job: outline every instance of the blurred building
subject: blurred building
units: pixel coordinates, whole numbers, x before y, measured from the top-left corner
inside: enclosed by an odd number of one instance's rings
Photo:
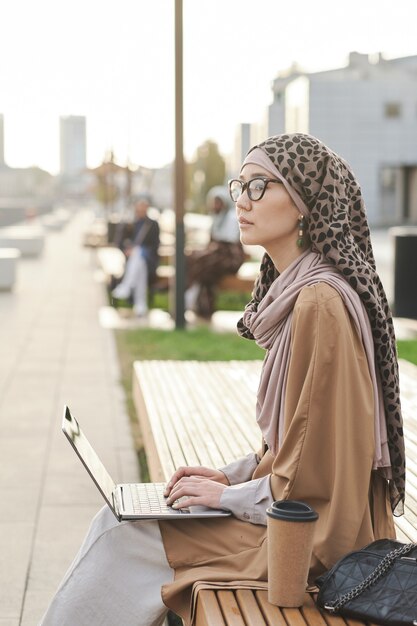
[[[242,123],[237,128],[235,135],[235,141],[234,150],[227,164],[228,173],[228,177],[235,177],[239,171],[242,163],[249,149],[255,142],[251,134],[252,128],[250,123]]]
[[[35,166],[26,168],[13,168],[4,163],[0,167],[0,227],[2,227],[21,221],[30,217],[48,212],[52,209],[55,193],[55,179],[51,174]]]
[[[347,67],[316,73],[306,73],[296,66],[284,74],[278,75],[273,83],[273,101],[268,110],[267,123],[261,122],[264,137],[284,132],[307,132],[317,137],[342,156],[350,163],[363,189],[370,223],[381,226],[408,222],[417,224],[417,56],[386,60],[380,54],[375,57],[352,52]]]
[[[0,198],[51,198],[54,193],[54,177],[48,172],[36,166],[24,168],[14,168],[4,165],[0,170]]]
[[[60,174],[58,178],[58,186],[59,194],[63,197],[82,198],[87,196],[90,192],[92,183],[92,179],[86,165],[87,158],[86,121],[86,117],[82,116],[67,116],[65,117],[60,117]]]
[[[51,204],[54,193],[54,176],[36,166],[21,168],[9,167],[5,161],[5,123],[4,116],[0,113],[0,226],[23,219],[27,212],[32,211],[43,212],[50,209]]]
[[[5,165],[4,148],[4,117],[1,113],[0,116],[0,168],[1,168]]]
[[[65,176],[71,176],[79,174],[86,169],[86,118],[83,116],[69,116],[60,118],[60,173]]]
[[[173,188],[172,184],[173,178],[173,164],[168,164],[159,168],[149,168],[139,167],[133,175],[132,180],[132,195],[137,195],[143,193],[148,194],[150,198],[151,204],[161,210],[173,207]]]

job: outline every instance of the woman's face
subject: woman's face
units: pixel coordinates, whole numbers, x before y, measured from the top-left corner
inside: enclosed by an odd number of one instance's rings
[[[248,245],[259,245],[265,248],[269,255],[273,258],[281,255],[284,250],[299,252],[297,246],[299,211],[282,183],[273,182],[268,185],[262,198],[257,201],[250,200],[246,190],[239,197],[236,203],[236,211],[240,229],[241,243]],[[243,167],[239,178],[246,182],[257,176],[272,178],[271,174],[261,167],[254,164],[248,164]]]

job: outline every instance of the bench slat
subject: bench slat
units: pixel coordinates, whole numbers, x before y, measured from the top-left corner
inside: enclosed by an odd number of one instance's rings
[[[267,597],[267,590],[255,590],[255,597],[260,607],[265,620],[268,626],[287,626],[287,623],[280,610],[275,606],[269,603]]]
[[[307,593],[305,601],[302,608],[300,609],[302,613],[305,620],[309,626],[326,626],[326,622],[324,618],[320,612],[311,594]]]
[[[256,600],[256,597],[251,590],[244,589],[240,589],[236,591],[236,596],[237,602],[243,617],[245,624],[249,623],[258,624],[265,624],[264,616],[263,616],[260,608]]]
[[[282,608],[281,611],[286,621],[293,626],[306,626],[307,622],[304,618],[303,613],[297,608]]]
[[[165,430],[171,432],[171,436],[176,438],[178,442],[177,459],[182,459],[180,464],[195,465],[199,465],[199,458],[193,443],[193,435],[199,438],[197,430],[193,425],[193,420],[187,420],[188,411],[185,402],[187,398],[186,394],[186,390],[182,390],[179,386],[180,381],[176,380],[174,369],[172,365],[168,363],[165,379],[165,388],[164,390],[165,398],[168,402],[169,412],[165,409],[165,414],[161,415]],[[158,389],[159,394],[162,395],[161,390]],[[191,430],[187,428],[187,422]]]
[[[416,529],[411,523],[405,516],[402,516],[395,518],[395,524],[396,528],[400,528],[406,536],[407,538],[406,542],[416,542]]]
[[[229,590],[219,590],[216,594],[219,604],[222,610],[223,615],[227,626],[246,626],[242,616],[239,608],[233,591]],[[264,622],[260,622],[259,626],[263,626]]]
[[[414,521],[417,517],[417,492],[414,486],[411,486],[410,481],[407,481],[406,488],[407,497],[406,498],[406,506],[409,510]],[[416,526],[417,528],[417,523]]]
[[[133,396],[136,410],[140,418],[141,428],[145,446],[149,474],[152,481],[157,482],[163,482],[174,472],[176,468],[172,460],[170,449],[158,417],[158,412],[156,409],[156,402],[158,395],[153,392],[152,384],[147,385],[148,379],[146,375],[146,368],[141,367],[139,371],[138,363],[134,363],[133,386]]]
[[[186,462],[181,445],[172,420],[172,408],[170,398],[168,402],[165,396],[167,388],[169,390],[169,383],[164,377],[164,393],[161,392],[161,386],[154,366],[152,362],[145,363],[146,373],[145,392],[147,395],[152,394],[152,401],[155,407],[154,411],[150,413],[152,426],[157,423],[160,439],[156,439],[157,446],[162,448],[160,456],[163,460],[166,480],[172,474],[172,469],[175,469]],[[165,458],[165,449],[169,449],[169,459]],[[169,413],[170,419],[165,419]],[[169,474],[166,473],[168,468]]]
[[[221,466],[246,453],[251,449],[257,449],[260,445],[260,437],[256,423],[252,418],[255,408],[255,395],[252,389],[243,389],[240,395],[235,391],[236,376],[243,380],[259,376],[260,362],[236,364],[236,368],[230,368],[229,364],[187,362],[148,361],[134,363],[134,398],[141,421],[143,416],[147,432],[154,430],[153,456],[156,450],[162,469],[162,474],[167,478],[172,474],[173,466],[198,464],[214,466]],[[144,435],[146,446],[149,438]],[[236,408],[237,400],[242,404]]]
[[[199,592],[199,598],[196,613],[196,623],[200,626],[227,626],[223,618],[217,598],[213,590],[203,590]]]
[[[217,285],[218,289],[226,291],[234,291],[240,293],[251,293],[254,286],[254,282],[255,278],[245,277],[240,276],[230,274],[232,275],[227,275],[222,278]]]
[[[242,415],[240,424],[236,423],[234,413],[230,411],[230,405],[227,401],[227,391],[219,385],[220,381],[212,378],[212,369],[208,363],[207,367],[195,368],[188,367],[187,375],[196,405],[204,407],[200,414],[204,420],[207,432],[212,437],[223,456],[224,464],[228,463],[234,459],[247,453],[248,447],[247,439],[242,434],[241,425],[245,423]],[[259,436],[255,430],[256,439],[259,443]],[[253,447],[254,441],[249,445]],[[227,371],[224,376],[227,377]],[[202,385],[203,376],[204,380]]]
[[[228,416],[235,428],[238,428],[244,437],[244,447],[242,454],[247,452],[249,446],[254,449],[260,445],[261,439],[258,427],[254,418],[256,409],[256,390],[258,386],[259,378],[261,370],[261,361],[254,368],[253,364],[249,369],[238,362],[234,362],[233,372],[230,371],[230,366],[226,365],[226,368],[217,367],[217,364],[212,364],[212,375],[216,377],[216,383],[217,393],[222,393],[222,402],[227,409]]]
[[[196,464],[214,466],[223,465],[223,458],[213,440],[209,435],[204,418],[200,416],[199,399],[194,397],[193,390],[189,380],[185,380],[176,376],[176,366],[171,364],[167,364],[167,371],[170,370],[172,375],[171,382],[173,389],[173,395],[179,404],[177,414],[173,417],[175,420],[176,428],[183,428],[187,433],[188,442],[187,447],[190,453],[186,457],[189,465]],[[198,419],[192,417],[198,413]]]
[[[159,429],[159,433],[170,449],[170,456],[176,467],[186,464],[198,464],[202,458],[197,456],[191,444],[186,442],[190,440],[182,421],[187,420],[192,427],[195,420],[190,419],[192,407],[188,407],[185,412],[177,408],[178,388],[176,384],[175,367],[168,362],[148,362],[142,366],[136,363],[136,370],[138,379],[142,384],[143,392],[147,397],[151,389],[153,397],[153,407],[149,413],[152,421]],[[157,384],[158,378],[161,373],[163,367],[164,379],[163,386]],[[189,396],[182,390],[183,399]],[[158,445],[163,442],[158,438]],[[162,458],[165,452],[161,451]]]

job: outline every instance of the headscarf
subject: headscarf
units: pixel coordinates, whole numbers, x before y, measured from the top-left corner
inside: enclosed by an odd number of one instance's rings
[[[230,195],[227,187],[223,186],[214,186],[208,192],[206,198],[207,205],[210,213],[212,221],[210,231],[210,237],[211,241],[216,242],[235,244],[241,249],[239,224],[238,224],[234,207],[231,201]],[[215,199],[219,199],[222,204],[221,209],[216,212],[212,209]]]
[[[260,149],[267,158],[266,164],[272,166],[276,176],[281,179],[300,212],[307,216],[307,230],[311,243],[311,250],[320,255],[322,261],[332,265],[358,295],[365,308],[369,321],[373,340],[378,381],[381,385],[392,474],[390,485],[391,505],[396,514],[402,514],[405,491],[405,454],[399,388],[398,364],[392,315],[381,282],[377,273],[361,189],[349,165],[339,156],[314,137],[304,134],[297,133],[274,136],[252,148],[247,155],[247,161],[252,150]],[[245,323],[258,308],[279,275],[270,257],[264,254],[251,300],[246,307],[244,317],[238,322],[238,331],[244,338],[255,339],[250,327]]]
[[[220,186],[215,186],[211,188],[208,192],[206,197],[206,201],[210,208],[210,204],[213,202],[215,198],[219,198],[222,201],[224,209],[228,209],[232,206],[230,196],[227,187],[218,185]]]

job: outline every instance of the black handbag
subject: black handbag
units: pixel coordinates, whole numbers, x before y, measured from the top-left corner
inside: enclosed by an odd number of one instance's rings
[[[406,544],[393,540],[384,539],[373,542],[360,550],[350,553],[341,559],[327,572],[315,581],[319,589],[317,604],[322,608],[342,616],[388,626],[417,625],[417,544]]]

